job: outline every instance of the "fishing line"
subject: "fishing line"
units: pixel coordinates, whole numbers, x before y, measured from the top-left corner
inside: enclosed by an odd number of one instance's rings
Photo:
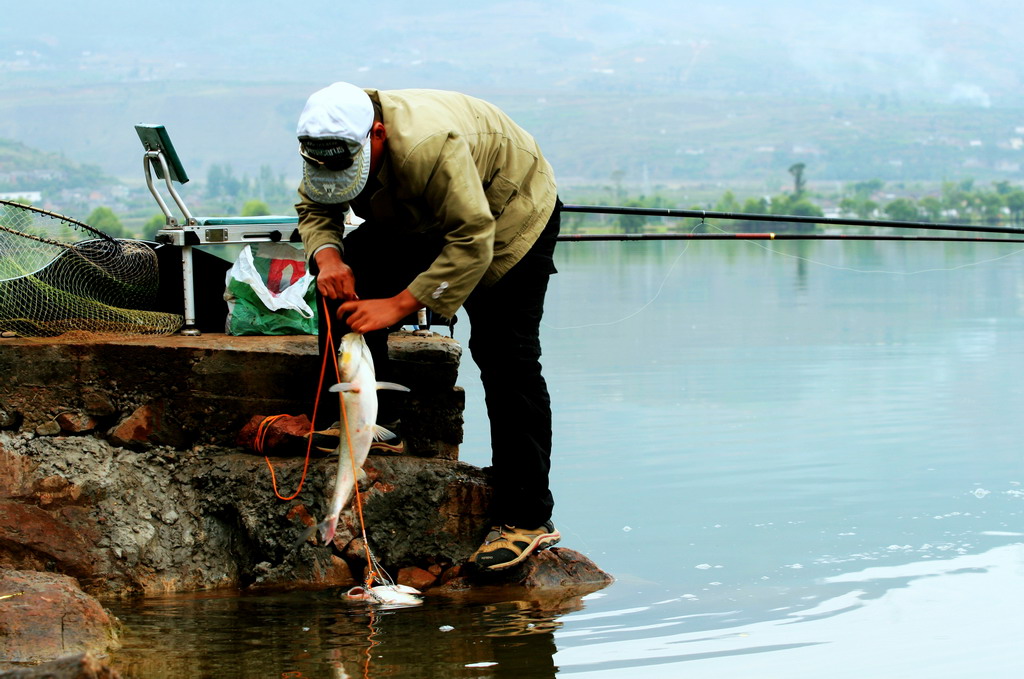
[[[550,329],[559,331],[585,329],[597,327],[604,327],[616,325],[632,319],[640,314],[653,304],[661,295],[668,280],[682,256],[686,253],[690,245],[690,241],[687,241],[670,266],[653,297],[635,311],[617,320],[600,322],[571,326],[552,326],[542,320],[541,324],[545,327]],[[690,233],[694,233],[704,223],[702,222],[695,225]]]

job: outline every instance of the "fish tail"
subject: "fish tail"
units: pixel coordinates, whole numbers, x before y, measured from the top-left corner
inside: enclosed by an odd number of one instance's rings
[[[331,543],[336,533],[336,529],[339,518],[338,514],[328,517],[322,522],[316,526],[320,533],[325,545]]]

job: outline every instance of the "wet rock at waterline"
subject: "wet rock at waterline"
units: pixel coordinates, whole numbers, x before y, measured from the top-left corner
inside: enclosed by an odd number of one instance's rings
[[[37,665],[15,669],[5,672],[0,671],[0,679],[120,679],[121,675],[117,670],[113,669],[89,652],[61,656],[54,660]]]
[[[214,588],[283,588],[345,586],[361,581],[366,563],[358,516],[352,507],[344,513],[332,545],[319,545],[316,535],[294,549],[297,539],[322,516],[333,486],[336,461],[332,456],[312,459],[303,481],[304,458],[271,458],[279,494],[288,497],[303,483],[301,494],[287,502],[276,497],[265,458],[211,445],[183,451],[165,447],[136,450],[120,448],[93,436],[27,438],[3,431],[0,440],[0,567],[58,571],[75,576],[86,591],[99,595],[156,594]],[[487,511],[491,495],[486,471],[458,461],[371,455],[365,466],[367,480],[362,493],[365,520],[373,554],[394,576],[407,567],[420,585],[427,580],[419,570],[435,575],[435,585],[451,581],[488,530]]]
[[[74,578],[58,574],[34,571],[0,570],[0,669],[5,669],[3,664],[34,663],[51,659],[70,653],[92,652],[103,653],[119,646],[120,625],[102,606],[96,599],[82,592]]]
[[[293,376],[317,373],[315,338],[230,338],[206,336],[139,339],[117,345],[4,339],[0,344],[0,373],[11,377],[0,386],[0,577],[30,570],[46,577],[69,577],[82,598],[151,595],[218,588],[273,589],[348,587],[362,581],[366,563],[365,544],[356,511],[345,511],[331,545],[299,540],[323,515],[333,487],[337,461],[333,455],[313,458],[304,474],[305,457],[283,449],[272,450],[273,479],[265,458],[237,446],[239,432],[260,413],[302,413],[309,407],[299,394],[309,394]],[[527,561],[528,568],[489,576],[478,584],[465,564],[488,530],[491,492],[487,471],[457,461],[464,393],[455,384],[460,348],[447,337],[422,338],[406,333],[391,336],[391,353],[403,374],[395,379],[416,388],[400,415],[409,456],[369,456],[362,496],[367,533],[374,556],[391,575],[426,592],[464,592],[493,585],[570,594],[565,573],[576,572],[587,589],[597,589],[611,580],[585,557],[566,550],[544,552]],[[74,630],[43,626],[57,640],[93,629],[85,617],[70,616]],[[4,642],[18,643],[27,630],[0,630]],[[293,444],[302,436],[298,427],[281,434]],[[111,640],[116,626],[112,620],[99,636]],[[580,565],[566,571],[565,559]]]

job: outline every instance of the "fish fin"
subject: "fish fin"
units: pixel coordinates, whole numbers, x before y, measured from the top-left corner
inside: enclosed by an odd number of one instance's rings
[[[329,391],[332,392],[355,391],[357,392],[358,390],[352,383],[348,382],[341,382],[343,383],[338,383],[330,387]]]
[[[376,390],[394,390],[408,392],[411,390],[409,388],[399,384],[391,382],[384,382],[378,381],[376,384]]]
[[[389,440],[396,437],[395,433],[379,425],[374,424],[371,428],[374,440],[379,441]]]
[[[313,525],[304,530],[300,536],[292,545],[290,551],[296,551],[312,537],[317,530],[317,525]]]

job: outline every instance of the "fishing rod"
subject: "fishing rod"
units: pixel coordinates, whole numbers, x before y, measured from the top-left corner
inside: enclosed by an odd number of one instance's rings
[[[696,218],[704,221],[708,219],[815,224],[845,226],[862,226],[880,228],[895,228],[988,233],[1024,234],[1024,228],[947,223],[918,222],[805,216],[801,215],[783,215],[661,208],[610,206],[595,206],[566,204],[561,207],[562,212],[685,218]]]
[[[644,241],[689,240],[822,240],[877,241],[969,242],[1010,243],[1024,243],[1024,239],[1008,238],[893,235],[841,234],[792,234],[767,232],[763,233],[723,233],[643,233],[611,234],[560,234],[555,238],[559,241],[579,242],[586,241]]]

